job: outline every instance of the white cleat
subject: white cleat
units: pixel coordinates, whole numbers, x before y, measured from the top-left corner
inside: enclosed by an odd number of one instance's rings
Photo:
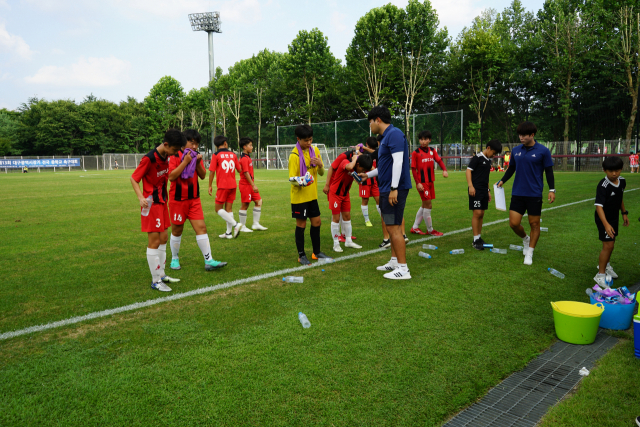
[[[606,284],[606,276],[600,276],[596,275],[593,279],[601,288],[608,288],[608,286]]]
[[[357,249],[361,249],[362,247],[362,246],[357,244],[352,241],[346,241],[345,243],[345,247]]]
[[[384,278],[395,280],[402,280],[411,279],[411,276],[409,270],[401,270],[400,268],[396,268],[396,269],[390,272],[383,275]]]
[[[532,255],[531,253],[527,253],[525,256],[523,264],[526,265],[532,265]]]
[[[162,292],[168,292],[172,291],[172,289],[161,281],[156,282],[151,284],[151,288]]]
[[[526,236],[523,240],[523,255],[527,256],[527,252],[530,244],[530,236]]]
[[[232,239],[233,237],[234,236],[230,233],[224,233],[220,235],[219,234],[219,238],[226,239]]]
[[[264,231],[268,229],[268,228],[263,226],[258,223],[257,224],[253,224],[252,229],[258,231]]]
[[[333,251],[336,252],[342,253],[343,251],[343,250],[340,245],[339,243],[335,243],[333,247]]]
[[[235,238],[237,238],[243,226],[244,225],[239,222],[234,226],[233,230],[233,234],[232,237]]]
[[[378,266],[377,269],[379,271],[393,271],[399,267],[397,263],[398,262],[393,262],[389,261],[388,263],[382,266]]]
[[[618,275],[614,272],[613,268],[609,265],[610,266],[607,266],[605,270],[605,274],[611,275],[610,276],[614,279],[618,279]],[[599,266],[596,267],[599,268]]]
[[[180,279],[176,278],[173,278],[169,276],[165,275],[165,276],[161,278],[161,281],[165,283],[176,283],[180,282]]]
[[[248,228],[249,227],[243,226],[240,231],[243,232],[253,232],[253,230]]]

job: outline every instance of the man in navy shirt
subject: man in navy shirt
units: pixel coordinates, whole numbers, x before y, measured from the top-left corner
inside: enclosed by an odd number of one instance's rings
[[[542,176],[545,172],[549,190],[548,199],[550,204],[555,201],[555,191],[553,169],[553,160],[548,149],[534,140],[538,128],[531,122],[525,121],[518,125],[517,130],[522,145],[517,146],[512,150],[510,164],[505,174],[497,185],[501,187],[516,173],[513,185],[509,216],[510,225],[514,232],[523,239],[524,265],[531,265],[533,252],[540,235],[540,219],[542,204],[542,195],[544,186]],[[527,211],[529,222],[531,228],[529,237],[520,222]]]
[[[382,136],[378,152],[377,168],[361,176],[366,179],[377,176],[379,185],[381,214],[390,236],[392,257],[387,264],[376,268],[381,271],[388,271],[383,277],[390,279],[410,279],[411,275],[406,263],[406,244],[402,228],[404,210],[408,193],[412,187],[411,180],[408,142],[402,131],[390,124],[391,118],[389,110],[383,106],[376,106],[369,112],[368,116],[371,132]]]

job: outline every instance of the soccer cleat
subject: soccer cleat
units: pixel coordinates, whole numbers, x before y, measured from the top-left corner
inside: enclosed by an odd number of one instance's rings
[[[161,278],[161,281],[165,283],[176,283],[180,282],[180,279],[170,277],[170,276],[165,275],[165,276]]]
[[[233,229],[233,238],[237,238],[243,226],[244,225],[238,222]]]
[[[435,230],[429,231],[428,230],[426,234],[433,236],[439,237],[444,235],[440,232]]]
[[[339,253],[343,252],[343,250],[340,245],[341,244],[338,243],[334,244],[333,249],[334,252],[338,252]]]
[[[402,280],[411,279],[411,276],[409,270],[402,270],[399,268],[397,268],[392,271],[383,275],[384,278],[395,280]]]
[[[240,228],[240,232],[248,232],[250,233],[254,231],[243,225],[241,229]]]
[[[379,248],[388,248],[392,245],[391,244],[389,239],[383,239],[382,243],[380,245],[379,243]]]
[[[264,231],[268,229],[268,228],[263,226],[258,223],[254,224],[253,223],[252,229],[255,230],[260,231]]]
[[[311,263],[306,256],[307,255],[302,255],[298,260],[299,263],[303,265],[310,265]]]
[[[528,247],[529,249],[530,240],[530,236],[526,236],[523,240],[523,255],[527,256]]]
[[[344,242],[346,241],[346,235],[344,234],[343,233],[340,237],[341,240],[339,241]],[[354,240],[358,239],[356,237],[352,235],[351,239]]]
[[[172,259],[171,261],[170,268],[173,270],[180,270],[181,268],[179,261],[179,259]]]
[[[636,422],[639,427],[640,427],[640,416],[636,418]]]
[[[365,224],[367,227],[371,227],[374,225],[370,222],[372,221],[366,221]]]
[[[218,236],[221,238],[224,239],[232,239],[233,237],[234,236],[230,233],[224,233]]]
[[[345,243],[345,247],[356,249],[361,249],[362,247],[362,246],[357,244],[352,241],[348,241],[346,242]]]
[[[377,269],[379,271],[393,271],[398,268],[398,266],[397,262],[395,262],[389,261],[388,263],[382,266],[378,266]]]
[[[322,252],[319,252],[317,255],[313,253],[312,254],[312,258],[313,260],[324,259],[330,259],[332,258],[328,256]]]
[[[409,242],[409,239],[405,233],[403,236],[406,244],[407,243]]]
[[[221,268],[227,265],[227,262],[222,262],[211,259],[212,260],[205,261],[205,271],[209,271]]]
[[[600,276],[600,278],[597,274],[593,279],[601,288],[605,288],[609,287],[606,285],[606,276]]]
[[[605,274],[611,275],[610,276],[614,279],[618,279],[618,275],[614,272],[613,268],[609,265],[608,265],[605,270]],[[599,268],[599,267],[600,266],[596,267]]]
[[[162,292],[168,292],[172,291],[172,289],[161,281],[159,281],[151,284],[151,288]]]
[[[532,254],[530,250],[525,256],[523,264],[526,265],[532,265]]]
[[[344,235],[340,235],[339,237],[338,235],[338,241],[343,243],[346,242],[346,239]]]
[[[423,232],[420,228],[413,228],[409,231],[413,234],[423,235],[427,235],[428,233]]]
[[[480,238],[478,239],[472,243],[472,246],[477,250],[484,250],[484,241]]]

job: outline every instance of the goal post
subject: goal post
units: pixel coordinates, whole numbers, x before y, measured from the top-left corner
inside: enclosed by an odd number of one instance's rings
[[[295,143],[291,145],[268,145],[266,153],[267,161],[267,170],[284,170],[288,169],[288,165],[289,155],[296,146]],[[320,153],[323,163],[326,169],[330,165],[332,161],[326,148],[325,144],[313,144],[313,146],[317,147]]]

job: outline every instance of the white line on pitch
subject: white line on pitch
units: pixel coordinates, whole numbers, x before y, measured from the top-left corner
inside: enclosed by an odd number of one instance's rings
[[[327,265],[318,263],[306,266],[300,266],[236,280],[172,295],[123,306],[117,308],[104,310],[41,325],[33,326],[18,330],[0,334],[0,340],[5,340],[19,336],[78,323],[85,321],[143,308],[162,303],[181,299],[211,292],[274,277],[282,276],[291,273]],[[375,249],[335,258],[335,262],[340,262],[381,252],[388,250],[383,248]],[[417,244],[426,241],[464,232],[471,231],[471,227],[465,228],[445,233],[440,237],[431,236],[410,241],[407,245]],[[543,212],[570,206],[594,200],[590,198],[579,201],[553,207],[542,209]],[[487,226],[507,222],[509,218],[506,218],[483,224],[483,226]],[[639,188],[626,190],[626,192],[634,191]]]

